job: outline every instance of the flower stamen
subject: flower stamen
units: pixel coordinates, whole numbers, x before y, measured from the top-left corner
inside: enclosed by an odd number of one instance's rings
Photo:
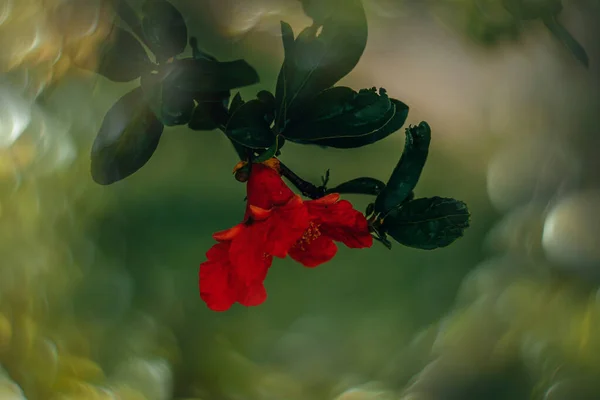
[[[297,242],[294,246],[298,248],[302,251],[306,251],[306,247],[315,240],[321,236],[320,225],[315,223],[311,221],[308,227],[305,231],[303,235]]]

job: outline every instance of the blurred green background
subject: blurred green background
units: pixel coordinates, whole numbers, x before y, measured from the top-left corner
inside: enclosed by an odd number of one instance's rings
[[[600,7],[598,1],[563,1],[562,21],[587,50],[592,64],[586,71],[534,20],[512,36],[480,34],[489,22],[467,1],[365,0],[371,38],[357,68],[339,84],[357,88],[378,86],[410,106],[409,124],[428,121],[433,132],[430,156],[415,194],[420,197],[437,195],[465,200],[472,212],[472,224],[463,238],[444,250],[422,251],[395,245],[391,251],[378,244],[360,251],[341,248],[333,261],[310,271],[289,260],[276,260],[266,281],[268,301],[256,308],[237,306],[222,314],[209,311],[198,295],[198,267],[212,243],[211,233],[237,224],[243,216],[245,188],[231,174],[237,156],[222,133],[168,128],[153,159],[141,170],[122,182],[105,187],[94,184],[89,173],[89,149],[108,107],[138,83],[117,84],[74,67],[76,58],[92,60],[113,19],[105,1],[1,0],[0,5],[0,105],[0,399],[157,399],[279,400],[599,399],[600,300],[597,294],[600,272],[600,195],[598,189],[599,102],[598,47]],[[296,0],[171,0],[183,13],[202,48],[222,59],[244,58],[260,72],[261,84],[241,90],[244,99],[265,88],[272,91],[283,56],[278,20],[285,19],[297,30],[309,23]],[[317,183],[326,169],[331,169],[331,185],[362,175],[386,180],[402,152],[402,131],[367,148],[345,151],[287,144],[281,159],[304,179]],[[347,196],[359,210],[370,200],[363,196]]]

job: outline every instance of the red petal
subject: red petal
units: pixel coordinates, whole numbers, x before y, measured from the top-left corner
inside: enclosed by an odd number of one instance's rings
[[[343,243],[350,248],[360,248],[371,247],[373,243],[373,239],[368,228],[368,222],[362,213],[354,209],[350,202],[343,200],[332,203],[330,198],[328,201],[309,201],[305,202],[309,211],[315,222],[320,225],[320,229],[323,235],[328,236],[332,239]]]
[[[211,248],[207,253],[208,260],[200,265],[199,274],[199,282],[200,296],[210,309],[217,311],[227,311],[236,300],[237,295],[232,284],[231,275],[232,268],[229,262],[228,255],[229,243],[218,243]]]
[[[269,210],[258,207],[257,206],[249,205],[248,208],[248,216],[251,216],[253,221],[261,221],[266,219],[270,217],[273,209],[269,209]]]
[[[265,301],[267,297],[267,293],[263,283],[257,283],[245,288],[239,292],[238,299],[237,301],[243,305],[248,307],[253,306],[257,306],[261,304]]]
[[[253,164],[251,170],[249,179],[247,183],[247,198],[248,204],[265,209],[271,209],[273,206],[285,205],[294,194],[285,183],[277,171],[263,164]]]
[[[268,228],[266,238],[266,252],[276,257],[283,258],[287,256],[289,250],[302,236],[309,225],[310,221],[309,213],[300,196],[295,195],[288,203],[283,206],[274,208],[272,213],[268,221]]]
[[[290,257],[307,267],[315,267],[331,260],[337,252],[337,247],[331,238],[322,235],[308,244],[304,244],[303,247],[299,246],[292,247],[289,252]]]
[[[262,282],[265,278],[272,261],[272,256],[268,255],[266,251],[266,239],[269,219],[250,224],[245,226],[243,230],[232,240],[229,252],[229,259],[233,267],[236,278],[245,286],[249,286],[257,282]]]
[[[238,235],[244,227],[243,224],[239,224],[235,226],[226,230],[220,231],[213,234],[213,238],[216,240],[221,242],[226,241],[231,241],[234,237]]]

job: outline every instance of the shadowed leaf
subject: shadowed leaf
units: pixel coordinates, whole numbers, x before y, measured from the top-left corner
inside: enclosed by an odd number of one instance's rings
[[[259,77],[255,70],[245,60],[239,60],[227,62],[212,61],[202,58],[196,59],[190,58],[173,61],[174,68],[172,73],[178,75],[174,80],[178,88],[184,91],[195,92],[214,92],[225,91],[243,87],[255,84],[259,82]]]
[[[197,104],[194,110],[188,125],[190,129],[199,131],[202,130],[213,130],[218,128],[222,120],[226,120],[227,106],[229,102],[230,91],[224,91],[226,92],[210,93],[196,97]]]
[[[398,206],[407,199],[417,184],[427,159],[429,147],[431,139],[431,130],[429,126],[426,122],[422,122],[417,126],[412,126],[406,129],[406,136],[404,149],[401,157],[398,163],[394,169],[383,191],[376,199],[375,204],[374,211],[385,215],[390,210]]]
[[[391,211],[383,220],[382,227],[384,231],[399,243],[409,247],[430,250],[448,246],[463,235],[465,229],[469,227],[470,221],[470,215],[466,203],[450,198],[433,197],[416,199],[406,203],[402,206]]]
[[[170,58],[183,52],[187,44],[187,29],[185,21],[180,12],[171,4],[167,1],[163,0],[147,0],[142,7],[143,18],[142,23],[143,32],[150,50],[156,55],[159,62],[163,62]]]
[[[564,26],[559,23],[555,16],[542,19],[545,25],[556,39],[562,43],[566,48],[581,64],[587,68],[589,67],[589,58],[587,53],[583,46],[576,40]]]
[[[366,177],[360,177],[343,183],[333,188],[327,190],[326,193],[353,194],[358,194],[377,195],[385,188],[385,184],[381,181],[374,178]]]
[[[307,14],[313,19],[313,25],[306,28],[294,39],[294,34],[289,24],[282,21],[281,25],[285,56],[278,78],[276,90],[276,130],[281,131],[289,119],[293,119],[297,111],[322,91],[331,87],[350,72],[356,66],[366,47],[368,32],[366,17],[360,0],[321,0],[317,2],[302,1]]]
[[[408,113],[408,107],[400,101],[389,98],[382,88],[379,93],[374,89],[363,89],[358,92],[346,87],[335,87],[324,91],[305,107],[302,115],[297,120],[290,122],[282,134],[287,139],[298,143],[309,144],[339,148],[355,148],[371,144],[388,136],[401,128],[406,120]]]
[[[239,92],[238,91],[231,101],[229,108],[229,113],[232,114],[242,105],[246,102],[242,99],[242,98]]]
[[[128,82],[138,78],[145,72],[149,70],[152,65],[144,49],[137,39],[132,34],[125,30],[115,26],[106,40],[106,43],[100,51],[98,64],[92,67],[88,65],[78,65],[83,68],[94,70],[99,74],[115,82]]]
[[[277,135],[273,144],[267,149],[258,156],[253,159],[254,164],[255,163],[260,163],[266,161],[275,156],[277,152],[280,147],[281,136]]]
[[[247,102],[238,107],[236,111],[231,116],[225,130],[226,135],[233,141],[243,146],[253,149],[265,149],[271,147],[275,142],[275,137],[266,118],[270,111],[261,101],[255,99]]]
[[[551,16],[555,16],[561,12],[563,8],[562,5],[561,0],[501,0],[504,8],[514,16],[517,20],[529,20]]]
[[[183,92],[176,87],[171,79],[171,75],[162,73],[160,74],[146,74],[142,76],[141,83],[145,99],[156,116],[164,125],[171,126],[187,124],[190,120],[195,106],[192,93],[188,92]]]
[[[120,98],[111,108],[105,116],[98,134],[92,146],[91,159],[91,173],[95,182],[104,185],[108,185],[128,177],[145,165],[155,151],[157,147],[164,128],[144,101],[142,89],[139,87]]]

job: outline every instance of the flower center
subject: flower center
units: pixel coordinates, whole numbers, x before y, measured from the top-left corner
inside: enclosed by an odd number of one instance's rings
[[[321,231],[320,233],[319,225],[311,221],[308,227],[305,231],[302,237],[296,242],[295,247],[298,247],[301,251],[305,251],[307,246],[316,239],[321,236]]]

